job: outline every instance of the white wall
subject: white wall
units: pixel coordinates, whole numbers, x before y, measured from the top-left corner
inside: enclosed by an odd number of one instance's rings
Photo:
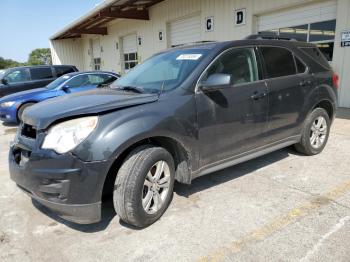
[[[109,24],[108,29],[108,36],[99,36],[104,51],[101,55],[102,63],[102,69],[121,73],[122,69],[121,53],[122,49],[116,50],[116,42],[121,48],[121,38],[126,35],[133,33],[142,37],[142,46],[138,46],[138,51],[141,62],[155,53],[168,48],[167,35],[168,25],[172,21],[194,15],[200,15],[202,21],[201,40],[215,40],[219,41],[240,39],[257,31],[256,17],[261,14],[265,14],[321,1],[317,0],[214,0],[167,0],[150,8],[150,21],[125,20],[117,20]],[[333,65],[335,69],[339,74],[341,78],[341,94],[340,105],[350,107],[350,75],[344,72],[350,72],[350,47],[344,48],[340,48],[340,32],[345,29],[350,29],[350,0],[338,0],[338,8],[335,50]],[[89,44],[89,40],[97,36],[85,35],[82,39],[78,41],[72,46],[71,40],[64,40],[54,41],[53,51],[57,55],[54,59],[54,63],[71,63],[75,62],[83,70],[91,70],[91,58],[88,54]],[[233,26],[234,14],[234,9],[246,8],[247,14],[246,26]],[[204,26],[205,17],[214,16],[214,31],[210,32],[206,32]],[[158,41],[158,33],[160,29],[164,32],[164,42]],[[77,51],[78,55],[75,56],[71,53]],[[63,42],[59,45],[55,42]],[[80,48],[75,47],[80,44]],[[62,51],[66,49],[71,51]]]
[[[51,48],[52,58],[53,64],[63,64],[74,65],[80,70],[84,70],[84,55],[82,51],[82,40],[80,39],[64,39],[66,40],[52,41],[50,42]]]

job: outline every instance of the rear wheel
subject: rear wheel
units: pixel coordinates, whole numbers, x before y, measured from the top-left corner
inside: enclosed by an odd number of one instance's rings
[[[18,121],[22,121],[22,116],[25,109],[35,104],[36,103],[26,103],[22,105],[21,105],[19,109],[18,108],[17,117]]]
[[[173,195],[174,175],[174,162],[170,153],[162,147],[140,147],[133,151],[121,167],[118,172],[114,187],[113,200],[115,209],[121,220],[138,227],[145,227],[150,225],[160,218],[170,204]]]
[[[322,108],[317,108],[311,112],[305,121],[304,126],[302,133],[301,141],[295,145],[296,150],[301,153],[308,155],[314,155],[320,153],[324,148],[328,140],[330,127],[330,120],[327,112]]]

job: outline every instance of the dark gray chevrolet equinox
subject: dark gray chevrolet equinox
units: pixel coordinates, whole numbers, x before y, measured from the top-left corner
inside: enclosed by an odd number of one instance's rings
[[[172,200],[174,180],[188,185],[195,178],[291,145],[306,155],[319,154],[325,147],[336,109],[338,78],[318,48],[311,44],[295,41],[259,38],[217,43],[205,43],[174,48],[157,54],[138,66],[107,88],[64,96],[40,103],[25,110],[22,123],[8,153],[11,178],[29,195],[65,219],[79,223],[92,223],[100,220],[102,196],[112,192],[115,210],[122,220],[138,227],[148,226],[160,218]]]

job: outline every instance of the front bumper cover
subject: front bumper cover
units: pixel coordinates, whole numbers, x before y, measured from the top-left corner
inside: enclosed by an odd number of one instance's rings
[[[104,182],[108,171],[108,161],[86,162],[82,161],[74,155],[70,154],[59,155],[50,150],[43,150],[38,147],[39,142],[34,139],[26,138],[17,134],[15,141],[11,144],[9,152],[9,166],[11,179],[22,189],[37,201],[55,212],[61,217],[67,220],[78,223],[85,224],[98,222],[101,218],[101,200]]]

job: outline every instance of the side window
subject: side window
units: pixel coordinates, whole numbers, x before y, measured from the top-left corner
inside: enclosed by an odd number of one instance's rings
[[[276,47],[261,47],[262,54],[265,62],[266,67],[267,75],[268,78],[272,78],[285,76],[292,75],[296,74],[296,69],[294,61],[293,54],[289,51],[287,49]]]
[[[8,74],[4,77],[7,81],[9,83],[15,83],[29,81],[30,79],[28,73],[26,69],[16,69]]]
[[[259,80],[257,66],[254,50],[249,48],[246,49],[233,49],[225,53],[218,58],[207,70],[201,80],[202,83],[207,80],[211,75],[219,73],[224,74],[228,74],[232,75],[233,79],[233,84],[240,84],[252,82]]]
[[[89,75],[89,80],[92,85],[107,84],[108,84],[115,81],[117,79],[114,76],[105,74],[99,74],[101,75],[95,74],[91,74],[93,75]]]
[[[299,73],[304,73],[306,71],[306,67],[304,63],[297,57],[295,55],[295,60],[298,74]]]
[[[70,73],[75,72],[73,68],[72,67],[62,66],[58,66],[60,67],[55,67],[55,69],[57,77],[59,77],[66,74]]]
[[[53,78],[51,67],[41,67],[39,68],[30,68],[31,79],[34,80],[40,80]]]
[[[92,84],[90,82],[89,75],[80,75],[75,77],[73,77],[69,82],[68,80],[67,86],[70,88],[74,88],[83,86]]]

